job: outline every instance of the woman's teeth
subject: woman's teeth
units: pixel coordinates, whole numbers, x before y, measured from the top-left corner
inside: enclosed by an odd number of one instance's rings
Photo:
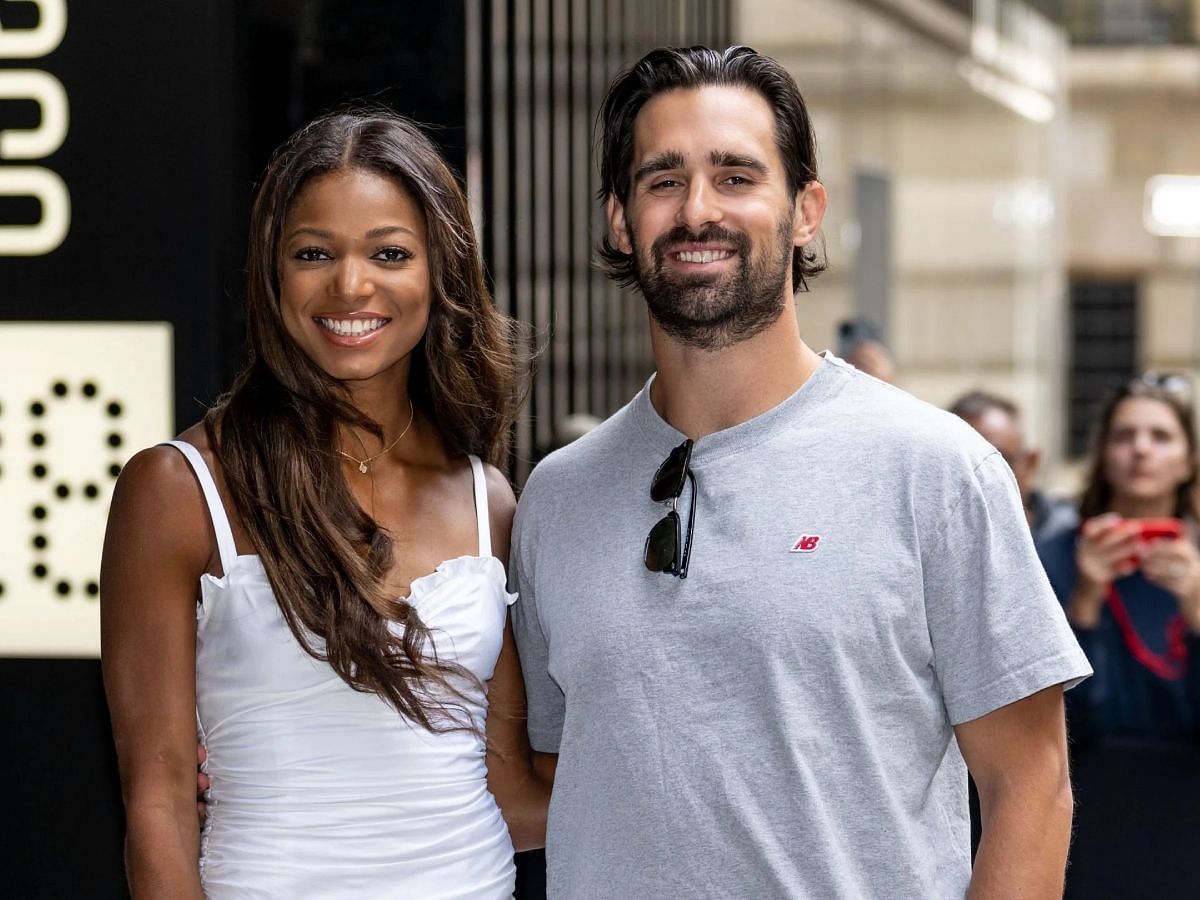
[[[384,318],[362,319],[351,319],[347,320],[328,318],[317,318],[316,321],[323,327],[340,336],[359,336],[372,333],[380,328],[390,320]]]

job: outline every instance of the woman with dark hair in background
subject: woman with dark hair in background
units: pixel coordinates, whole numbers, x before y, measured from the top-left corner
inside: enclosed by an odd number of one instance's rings
[[[509,323],[491,304],[463,192],[430,141],[413,124],[389,113],[322,116],[291,138],[274,157],[257,192],[251,220],[246,297],[251,359],[228,395],[179,441],[142,451],[126,466],[115,492],[104,550],[102,581],[103,666],[127,807],[127,868],[134,897],[342,897],[501,898],[513,893],[513,852],[543,841],[547,790],[530,767],[523,714],[524,692],[509,626],[504,567],[514,500],[505,478],[489,464],[503,460],[516,395]],[[208,816],[200,834],[195,800],[197,731],[207,748]]]
[[[1066,696],[1072,738],[1083,743],[1110,736],[1195,740],[1200,726],[1200,552],[1197,548],[1197,441],[1186,381],[1181,377],[1148,375],[1134,380],[1110,397],[1103,407],[1080,507],[1081,526],[1045,541],[1038,547],[1045,569],[1096,674]]]

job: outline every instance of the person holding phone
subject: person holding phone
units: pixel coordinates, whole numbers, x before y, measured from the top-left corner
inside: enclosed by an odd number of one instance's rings
[[[1194,739],[1200,735],[1200,551],[1197,547],[1197,440],[1187,381],[1179,375],[1159,376],[1152,373],[1133,380],[1114,393],[1103,406],[1080,507],[1081,526],[1049,538],[1038,546],[1047,574],[1094,669],[1094,677],[1066,696],[1074,739],[1090,742],[1111,735],[1147,738]]]

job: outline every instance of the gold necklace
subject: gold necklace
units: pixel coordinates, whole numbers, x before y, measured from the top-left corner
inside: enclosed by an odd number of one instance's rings
[[[405,427],[391,443],[376,454],[363,459],[359,459],[340,449],[335,452],[357,464],[359,472],[363,474],[368,474],[370,463],[383,456],[396,446],[409,430],[413,422],[415,413],[411,398],[409,398],[410,412],[410,417]]]

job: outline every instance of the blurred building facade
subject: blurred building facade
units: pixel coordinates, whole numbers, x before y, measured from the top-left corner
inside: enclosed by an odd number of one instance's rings
[[[902,386],[937,405],[979,385],[1010,396],[1024,409],[1033,440],[1044,449],[1048,481],[1060,491],[1072,492],[1097,401],[1116,381],[1146,367],[1195,373],[1200,336],[1200,239],[1154,235],[1145,222],[1147,180],[1160,174],[1200,175],[1200,4],[1192,0],[945,0],[822,0],[801,4],[780,0],[742,0],[735,37],[787,62],[814,110],[821,153],[821,173],[833,200],[825,231],[832,267],[799,306],[804,336],[816,347],[836,346],[835,324],[851,315],[865,315],[882,325],[896,357]],[[863,202],[883,182],[889,203]]]

